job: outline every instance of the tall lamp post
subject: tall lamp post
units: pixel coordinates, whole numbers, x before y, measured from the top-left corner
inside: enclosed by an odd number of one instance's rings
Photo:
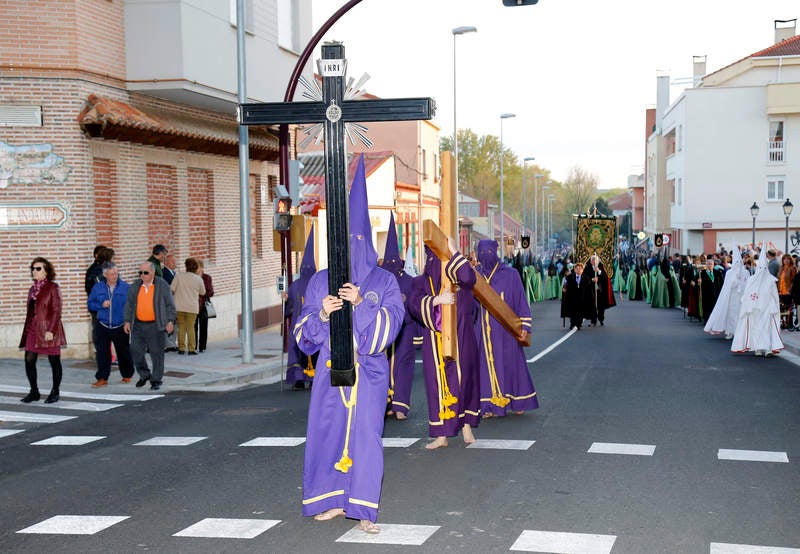
[[[526,165],[528,161],[533,161],[536,159],[533,157],[527,157],[523,159],[523,177],[522,182],[523,196],[522,219],[523,235],[525,234],[526,224],[527,198],[526,191]]]
[[[783,212],[785,216],[786,220],[785,231],[785,246],[784,253],[789,253],[789,218],[791,214],[793,209],[793,205],[787,197],[785,202],[782,206]]]
[[[548,249],[549,247],[549,241],[552,236],[552,203],[555,198],[555,194],[548,194],[548,233],[547,237],[548,243]]]
[[[545,242],[546,228],[546,208],[545,201],[546,203],[545,191],[550,189],[550,185],[544,185],[541,187],[542,193],[541,216],[541,232],[543,256],[547,247]]]
[[[515,117],[515,114],[511,113],[505,113],[500,115],[500,233],[501,259],[505,258],[505,246],[504,223],[504,160],[503,137],[503,120]]]
[[[457,135],[458,129],[456,121],[457,121],[457,81],[456,77],[457,73],[456,54],[456,36],[468,33],[477,32],[477,28],[473,26],[461,26],[452,29],[453,41],[453,111],[454,124],[453,147],[453,152],[455,164],[454,171],[454,179],[457,190],[458,188],[458,139]]]
[[[756,218],[759,213],[760,209],[757,203],[754,201],[753,205],[750,207],[750,211],[752,218],[752,249],[755,250],[755,230]]]
[[[534,188],[533,193],[534,197],[533,218],[533,229],[535,237],[534,247],[538,250],[538,245],[540,234],[538,228],[538,200],[537,202],[538,194],[538,180],[544,178],[544,174],[538,173],[534,175]]]

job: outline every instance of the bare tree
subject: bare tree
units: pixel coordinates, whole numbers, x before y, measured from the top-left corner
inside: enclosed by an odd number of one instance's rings
[[[574,214],[587,213],[591,208],[591,204],[597,195],[597,176],[589,172],[578,166],[573,166],[570,170],[567,178],[562,185],[564,196],[565,207],[568,213]]]

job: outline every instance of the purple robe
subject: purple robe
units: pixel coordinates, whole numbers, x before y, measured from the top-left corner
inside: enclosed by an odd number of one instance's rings
[[[415,353],[416,347],[413,340],[420,335],[419,327],[407,309],[405,315],[402,326],[395,340],[387,351],[390,367],[390,406],[392,411],[407,415],[410,409],[412,386],[415,367]],[[405,306],[411,291],[412,278],[403,272],[401,276],[395,274]]]
[[[475,328],[480,346],[480,376],[481,410],[483,414],[490,413],[496,416],[505,416],[507,409],[514,411],[538,409],[538,401],[522,345],[476,300],[479,316]],[[531,332],[531,313],[518,272],[499,260],[497,256],[497,241],[481,240],[478,247],[479,272],[492,287],[518,316],[525,331]]]
[[[383,455],[382,436],[389,381],[388,362],[384,351],[394,340],[402,323],[404,312],[401,294],[394,275],[374,266],[360,279],[354,279],[363,300],[353,311],[353,320],[357,381],[354,387],[331,387],[328,364],[330,357],[330,323],[321,319],[322,300],[328,293],[327,269],[315,274],[309,283],[300,319],[294,329],[295,338],[301,350],[307,354],[319,351],[319,361],[310,399],[303,479],[303,516],[312,516],[334,508],[343,508],[348,518],[376,521],[383,477]]]
[[[478,348],[474,331],[475,313],[475,302],[472,291],[477,276],[466,258],[458,252],[451,257],[445,269],[447,276],[459,286],[456,293],[458,354],[455,360],[443,360],[441,356],[441,311],[439,306],[433,306],[433,300],[441,291],[441,263],[426,246],[426,265],[424,273],[414,278],[407,306],[412,315],[421,324],[423,337],[423,362],[429,417],[429,433],[431,437],[456,436],[465,423],[476,427],[480,420],[480,402]]]
[[[288,348],[287,359],[286,382],[292,386],[299,381],[311,381],[314,374],[314,365],[312,361],[312,357],[302,352],[298,346],[293,333],[289,333],[287,340]],[[289,330],[293,329],[299,319],[300,314],[303,307],[304,298],[310,278],[307,274],[292,282],[287,292],[288,296],[286,303],[286,313],[291,319]]]

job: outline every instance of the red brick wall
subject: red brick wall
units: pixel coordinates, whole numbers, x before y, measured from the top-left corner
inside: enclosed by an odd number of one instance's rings
[[[211,171],[200,169],[189,168],[187,174],[188,196],[190,217],[189,234],[189,255],[198,258],[208,261],[214,261],[213,249],[214,223],[214,202]]]
[[[46,69],[81,70],[116,79],[125,79],[124,0],[0,0],[0,67],[14,67],[16,71],[26,72]]]
[[[117,215],[114,208],[118,205],[117,194],[117,187],[116,164],[111,160],[95,158],[92,165],[94,188],[96,224],[95,228],[97,243],[109,246],[116,244],[117,234]]]
[[[162,244],[166,246],[168,250],[175,248],[177,243],[175,235],[177,214],[176,208],[177,198],[177,172],[175,167],[147,163],[146,169],[147,207],[148,245]]]
[[[261,198],[261,181],[259,176],[255,175],[250,175],[250,213],[251,239],[252,257],[263,258],[264,253],[262,249],[264,244],[262,233],[263,229],[263,208]]]

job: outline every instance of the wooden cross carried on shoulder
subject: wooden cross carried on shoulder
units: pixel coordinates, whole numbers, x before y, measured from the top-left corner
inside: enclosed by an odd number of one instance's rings
[[[457,236],[457,189],[454,177],[455,157],[449,152],[442,152],[442,207],[440,221],[442,229],[431,220],[423,220],[423,241],[445,265],[451,257],[447,236]],[[478,274],[473,291],[475,297],[522,346],[530,346],[530,335],[523,332],[520,318],[493,289],[482,275]],[[457,354],[456,305],[442,305],[442,355],[446,358],[456,359]],[[447,280],[446,273],[443,267],[442,278]]]
[[[344,100],[346,63],[344,45],[333,41],[322,46],[322,59],[317,63],[322,79],[322,102],[287,102],[243,104],[239,106],[239,122],[244,125],[297,124],[323,123],[325,142],[325,188],[327,208],[327,220],[328,282],[329,294],[336,296],[340,287],[350,279],[349,224],[347,164],[345,149],[345,123],[412,120],[430,120],[434,115],[435,105],[431,98],[381,99],[351,101]],[[331,379],[334,386],[351,386],[355,379],[351,305],[345,301],[343,309],[332,313],[330,321],[331,357]]]

